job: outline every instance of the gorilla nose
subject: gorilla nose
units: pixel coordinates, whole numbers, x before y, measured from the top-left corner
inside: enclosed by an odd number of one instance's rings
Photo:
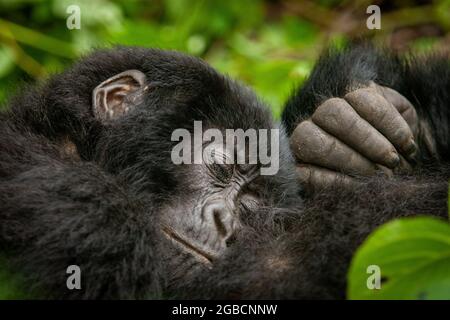
[[[235,226],[235,219],[234,214],[230,207],[223,201],[217,201],[206,204],[203,209],[203,218],[210,222],[210,225],[214,227],[218,235],[221,239],[226,240],[233,234]]]

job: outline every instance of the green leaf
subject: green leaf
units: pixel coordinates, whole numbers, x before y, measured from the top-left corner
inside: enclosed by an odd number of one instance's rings
[[[382,226],[371,235],[367,239],[355,254],[349,272],[347,293],[349,299],[450,299],[450,224],[434,218],[426,217],[418,217],[414,218],[406,218],[392,221]],[[381,284],[379,289],[369,289],[368,283],[372,273],[368,271],[368,266],[379,266],[381,278]]]

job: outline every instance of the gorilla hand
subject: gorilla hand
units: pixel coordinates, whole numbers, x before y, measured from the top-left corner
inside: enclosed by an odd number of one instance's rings
[[[336,183],[349,183],[353,181],[355,176],[371,176],[382,170],[387,176],[392,176],[394,170],[410,170],[412,166],[407,162],[412,160],[417,149],[414,137],[418,134],[418,119],[416,111],[410,102],[403,96],[394,90],[372,83],[370,86],[352,91],[341,98],[331,98],[322,103],[316,110],[310,118],[298,124],[291,137],[291,147],[299,163],[297,170],[302,181],[309,186],[320,187]]]

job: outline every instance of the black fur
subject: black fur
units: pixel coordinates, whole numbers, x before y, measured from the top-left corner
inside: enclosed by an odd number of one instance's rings
[[[446,216],[447,182],[450,171],[448,167],[448,116],[450,68],[437,60],[430,61],[441,68],[433,72],[418,67],[404,68],[397,60],[364,48],[351,49],[322,58],[306,85],[288,103],[283,119],[289,134],[298,120],[310,113],[324,97],[341,96],[350,84],[376,80],[401,92],[419,106],[420,115],[432,122],[442,161],[416,171],[412,176],[388,180],[378,177],[368,180],[357,189],[324,190],[302,201],[286,136],[282,133],[280,171],[276,176],[261,178],[258,191],[265,204],[258,209],[241,208],[242,227],[225,254],[215,261],[211,269],[195,265],[164,238],[159,229],[159,221],[167,205],[188,202],[196,195],[197,177],[188,166],[174,166],[169,157],[174,143],[169,138],[175,128],[192,129],[194,120],[203,120],[210,128],[276,128],[267,109],[249,89],[221,75],[200,60],[174,52],[135,48],[118,48],[94,53],[69,70],[45,83],[25,89],[10,102],[8,111],[0,115],[0,246],[12,265],[23,274],[30,289],[37,288],[40,297],[65,298],[343,298],[345,294],[345,274],[353,251],[375,227],[393,218],[415,214]],[[97,85],[112,76],[128,69],[139,69],[147,75],[151,89],[140,107],[112,124],[102,124],[92,115],[91,92]],[[82,290],[69,291],[66,287],[66,267],[72,264],[80,265],[82,272]],[[77,154],[64,152],[65,141],[74,142]],[[431,93],[423,91],[436,82]],[[406,81],[402,72],[411,72]]]

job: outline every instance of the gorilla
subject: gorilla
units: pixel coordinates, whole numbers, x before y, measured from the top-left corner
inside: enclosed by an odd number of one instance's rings
[[[450,65],[447,57],[402,57],[366,44],[355,44],[339,50],[329,49],[321,56],[309,78],[293,94],[286,104],[281,122],[272,119],[269,109],[249,88],[217,72],[202,60],[176,52],[132,47],[124,47],[95,51],[68,70],[45,81],[25,87],[6,104],[0,118],[0,248],[10,267],[22,275],[24,292],[38,298],[91,299],[210,298],[241,299],[254,298],[345,299],[347,269],[354,251],[376,227],[394,218],[415,215],[447,216],[449,167]],[[177,128],[193,133],[196,121],[201,121],[203,130],[214,129],[223,132],[229,129],[279,130],[278,142],[268,144],[269,149],[277,152],[279,164],[277,174],[263,175],[260,170],[266,165],[258,158],[256,162],[225,164],[220,161],[174,164],[171,154],[178,143],[172,134]],[[212,139],[200,145],[210,147],[213,157],[225,159],[252,147],[250,141],[221,150]],[[68,290],[66,269],[73,264],[81,268],[81,290]],[[199,154],[194,148],[186,153]]]

